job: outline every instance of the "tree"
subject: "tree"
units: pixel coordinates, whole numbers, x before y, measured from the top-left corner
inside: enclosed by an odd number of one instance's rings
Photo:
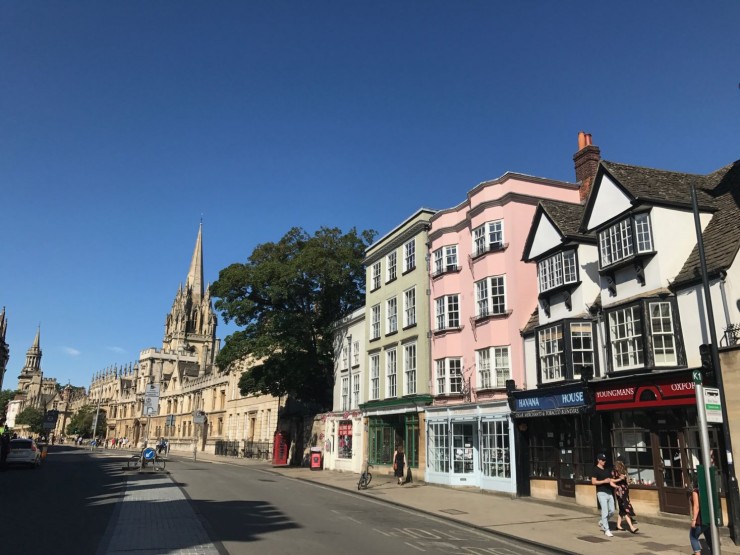
[[[334,362],[332,325],[364,304],[365,272],[362,262],[365,252],[376,233],[372,231],[357,232],[354,228],[344,235],[338,228],[321,228],[312,237],[300,228],[292,228],[279,242],[257,245],[246,263],[235,263],[221,271],[218,279],[211,287],[211,293],[216,299],[215,306],[226,322],[233,321],[244,328],[227,337],[216,362],[222,368],[247,356],[253,357],[257,364],[242,374],[239,383],[241,394],[270,394],[276,396],[289,395],[300,401],[317,403],[323,408],[331,406]]]
[[[0,422],[4,422],[7,408],[7,404],[14,398],[17,392],[13,390],[2,390],[0,393]]]
[[[42,410],[36,408],[28,407],[19,413],[15,420],[15,424],[21,426],[27,426],[31,432],[39,434],[44,433],[43,423],[44,419],[44,415]]]
[[[82,407],[79,411],[72,416],[66,430],[67,434],[72,435],[80,435],[83,437],[92,437],[93,431],[93,423],[97,409],[97,407],[92,405],[87,405]],[[106,415],[104,411],[99,411],[98,420],[96,428],[96,435],[101,435],[106,428]]]

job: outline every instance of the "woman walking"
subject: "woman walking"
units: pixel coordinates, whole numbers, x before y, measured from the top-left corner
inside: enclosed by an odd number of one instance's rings
[[[398,485],[402,485],[404,482],[404,470],[406,466],[406,458],[403,446],[402,444],[399,444],[394,452],[393,461],[394,474],[398,480]]]
[[[626,521],[629,531],[634,534],[638,532],[638,528],[634,527],[631,518],[636,516],[629,497],[629,480],[627,468],[623,461],[620,458],[616,463],[613,470],[613,482],[615,489],[615,493],[619,509],[617,519],[617,530],[623,531],[625,530],[622,526],[622,518]]]

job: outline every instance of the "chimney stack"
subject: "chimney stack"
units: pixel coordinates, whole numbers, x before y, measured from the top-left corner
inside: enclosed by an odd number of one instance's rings
[[[583,203],[588,196],[601,158],[599,147],[592,144],[592,134],[581,131],[578,134],[578,150],[573,158],[575,167],[576,180],[580,185],[580,199]]]

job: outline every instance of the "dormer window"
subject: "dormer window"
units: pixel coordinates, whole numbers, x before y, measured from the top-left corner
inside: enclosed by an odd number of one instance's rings
[[[449,246],[442,247],[434,251],[434,276],[449,272],[459,271],[457,245],[451,245]]]
[[[503,220],[496,220],[487,223],[473,230],[473,256],[476,257],[493,250],[497,250],[503,248],[504,241],[503,232]]]
[[[554,289],[566,284],[574,283],[578,281],[578,275],[576,258],[576,254],[574,250],[570,250],[555,254],[538,262],[539,289],[541,293]]]
[[[633,257],[637,254],[653,252],[653,247],[649,213],[643,212],[629,217],[599,232],[600,266],[604,268]]]

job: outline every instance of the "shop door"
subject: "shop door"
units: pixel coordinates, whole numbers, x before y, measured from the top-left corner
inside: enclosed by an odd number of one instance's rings
[[[574,451],[572,441],[569,436],[565,441],[563,437],[565,435],[561,433],[561,439],[559,447],[558,484],[558,496],[575,497],[574,462]]]
[[[687,495],[689,462],[687,458],[683,433],[675,430],[658,430],[652,434],[653,455],[656,471],[656,484],[659,493],[660,511],[685,515],[688,511],[688,499]]]
[[[452,422],[452,481],[453,485],[475,485],[477,482],[475,471],[475,462],[477,458],[477,441],[476,424],[471,422]]]

